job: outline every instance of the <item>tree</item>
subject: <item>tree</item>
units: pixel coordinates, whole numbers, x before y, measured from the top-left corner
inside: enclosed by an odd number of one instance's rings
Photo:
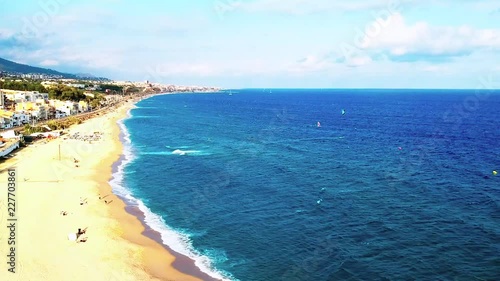
[[[88,97],[83,93],[83,91],[75,88],[60,84],[49,90],[49,98],[54,99],[64,100],[79,101],[84,100]]]
[[[4,81],[0,81],[0,88],[13,90],[26,91],[31,91],[46,92],[46,90],[44,86],[38,81],[32,81],[26,80],[20,81],[6,80]]]
[[[121,94],[123,90],[123,88],[122,86],[108,84],[104,84],[100,85],[101,92],[106,92],[106,90],[108,90],[114,93],[119,93]]]

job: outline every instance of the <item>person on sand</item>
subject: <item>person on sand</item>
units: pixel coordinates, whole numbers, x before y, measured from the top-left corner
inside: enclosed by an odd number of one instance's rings
[[[87,199],[85,198],[86,199],[82,199],[80,196],[80,205],[88,204],[87,203]]]
[[[86,233],[86,229],[83,229],[83,230],[80,228],[78,228],[78,230],[77,235],[76,233],[77,238]]]

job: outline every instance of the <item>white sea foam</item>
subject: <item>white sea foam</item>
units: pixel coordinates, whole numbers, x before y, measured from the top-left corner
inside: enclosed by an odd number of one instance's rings
[[[141,152],[142,155],[183,155],[202,156],[211,155],[211,153],[206,151],[196,150],[186,150],[176,149],[172,151],[149,151]]]
[[[212,260],[207,256],[194,249],[191,242],[189,234],[174,230],[166,224],[162,217],[154,213],[139,199],[135,198],[130,190],[124,185],[124,168],[128,165],[136,158],[130,138],[130,134],[124,124],[125,119],[121,119],[118,123],[123,134],[124,143],[123,158],[112,178],[109,182],[113,189],[114,193],[125,199],[127,204],[137,206],[143,212],[145,216],[144,220],[146,224],[161,235],[162,242],[176,252],[186,256],[194,260],[196,266],[203,272],[216,279],[226,281],[237,280],[228,273],[222,272],[216,269],[212,265]],[[131,117],[130,109],[126,116]],[[217,260],[216,256],[213,260]]]
[[[201,152],[202,151],[194,150],[183,150],[177,149],[173,151],[172,150],[172,154],[180,155],[197,154],[199,155]]]
[[[162,242],[170,247],[174,251],[190,258],[195,261],[195,265],[203,272],[214,278],[222,280],[237,280],[226,276],[230,274],[225,274],[213,268],[211,259],[207,256],[201,254],[193,248],[189,234],[177,231],[169,227],[160,216],[154,213],[141,201],[137,200],[139,209],[145,214],[145,222],[150,227],[161,234]]]
[[[162,116],[154,116],[152,115],[148,116],[140,115],[136,115],[132,117],[135,118],[148,119],[159,118]]]

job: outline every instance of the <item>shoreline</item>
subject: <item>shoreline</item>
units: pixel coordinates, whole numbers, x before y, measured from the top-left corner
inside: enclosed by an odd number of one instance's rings
[[[138,213],[130,210],[123,199],[114,193],[109,181],[113,176],[113,165],[118,165],[123,152],[123,144],[120,139],[121,129],[117,121],[128,118],[127,113],[140,99],[126,101],[109,111],[70,128],[69,133],[54,140],[34,144],[15,152],[13,157],[0,162],[3,186],[7,186],[6,171],[8,167],[16,167],[18,175],[16,197],[18,206],[17,213],[18,223],[15,235],[16,249],[15,273],[7,272],[8,264],[4,261],[0,276],[1,280],[185,280],[213,280],[198,274],[194,268],[190,268],[189,263],[171,251],[160,241],[154,239],[155,234],[150,232]],[[0,195],[0,221],[3,226],[7,224],[7,192],[6,187]],[[102,139],[87,141],[70,139],[68,135],[77,132],[88,134],[101,131]],[[72,241],[71,233],[76,233],[79,228],[87,230],[77,239],[86,238],[80,242]],[[0,231],[0,238],[9,237],[8,229],[4,226]],[[2,254],[8,250],[8,244],[1,238],[2,243],[0,247]]]
[[[144,228],[141,234],[155,241],[176,258],[172,263],[172,267],[180,271],[205,281],[221,281],[213,277],[204,272],[196,265],[194,260],[183,254],[177,252],[164,243],[161,237],[161,233],[150,227],[145,220],[146,216],[144,212],[135,204],[120,195],[115,193],[118,198],[123,201],[125,205],[124,210],[138,219],[141,223],[143,228]],[[124,148],[125,148],[125,133],[120,125],[120,134],[119,139],[122,144],[122,153],[119,158],[113,163],[112,170],[112,177],[113,179],[118,172],[118,168],[129,163],[123,163],[127,161]],[[127,110],[127,116],[119,120],[117,120],[122,122],[129,118],[128,113],[135,107],[132,107]],[[111,182],[109,186],[113,189]],[[171,94],[170,92],[165,94]],[[135,106],[137,102],[133,104]],[[133,198],[137,200],[139,199]]]

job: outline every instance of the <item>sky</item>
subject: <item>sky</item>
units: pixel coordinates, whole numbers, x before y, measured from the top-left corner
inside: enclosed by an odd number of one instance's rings
[[[22,63],[73,73],[89,73],[115,80],[144,81],[181,85],[216,86],[226,88],[477,88],[500,87],[500,1],[496,0],[226,0],[155,1],[111,0],[36,0],[16,1],[0,0],[0,57]]]

